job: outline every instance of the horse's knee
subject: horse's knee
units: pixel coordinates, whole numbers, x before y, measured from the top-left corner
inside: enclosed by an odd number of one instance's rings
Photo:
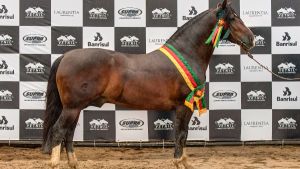
[[[52,146],[54,146],[60,144],[65,137],[66,139],[66,135],[70,129],[71,131],[73,137],[73,127],[76,120],[80,112],[79,110],[63,110],[62,113],[54,125],[52,131]],[[76,127],[76,124],[75,125]]]

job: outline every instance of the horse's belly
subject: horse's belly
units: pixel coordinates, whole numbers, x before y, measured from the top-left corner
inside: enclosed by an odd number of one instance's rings
[[[173,93],[172,91],[174,87],[174,83],[168,82],[161,80],[158,78],[154,80],[149,79],[145,79],[138,81],[137,79],[132,81],[128,81],[124,86],[123,91],[116,104],[120,104],[127,107],[140,109],[155,110],[153,109],[160,110],[169,110],[175,107],[175,102],[172,98]]]

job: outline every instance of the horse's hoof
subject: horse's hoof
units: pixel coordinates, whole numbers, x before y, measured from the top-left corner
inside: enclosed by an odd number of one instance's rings
[[[68,163],[70,168],[73,169],[77,169],[77,161],[73,161]]]
[[[179,165],[181,161],[177,159],[175,159],[174,158],[173,163],[176,168],[176,169],[180,169],[180,166]]]

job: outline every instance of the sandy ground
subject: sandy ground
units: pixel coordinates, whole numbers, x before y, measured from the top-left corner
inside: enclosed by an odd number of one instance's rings
[[[281,146],[222,146],[210,146],[208,147],[188,147],[187,152],[189,156],[189,162],[196,169],[264,169],[268,168],[277,169],[300,169],[300,146],[284,146],[282,149]],[[76,147],[76,152],[79,162],[79,168],[82,169],[160,169],[173,169],[175,168],[172,163],[173,152],[173,148],[126,148],[80,147]],[[44,169],[51,168],[48,166],[49,156],[41,153],[38,148],[22,148],[0,147],[0,169]],[[65,169],[69,168],[67,164],[65,153],[63,151],[60,168]]]

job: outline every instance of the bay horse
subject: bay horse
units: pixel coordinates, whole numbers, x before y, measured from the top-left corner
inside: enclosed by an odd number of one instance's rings
[[[174,163],[177,168],[181,165],[185,168],[193,168],[187,162],[184,149],[186,145],[186,141],[188,132],[188,124],[193,112],[189,108],[184,105],[185,98],[191,92],[185,81],[175,66],[166,56],[162,51],[156,50],[147,54],[128,54],[102,49],[76,49],[67,52],[57,59],[53,64],[50,73],[47,89],[47,96],[44,124],[43,143],[42,148],[45,153],[51,153],[51,164],[52,168],[59,168],[60,155],[62,147],[61,144],[64,141],[70,167],[76,168],[77,162],[73,147],[73,137],[75,128],[79,117],[80,111],[90,105],[100,107],[105,103],[111,103],[135,109],[152,110],[176,111],[175,130],[175,142]],[[226,0],[218,4],[216,8],[207,10],[196,16],[182,26],[165,42],[177,49],[186,60],[202,83],[205,83],[205,73],[210,59],[214,50],[214,45],[205,43],[212,31],[218,21],[218,14],[222,11],[224,20],[230,33],[227,39],[228,40],[239,45],[245,50],[250,50],[254,45],[254,35],[245,25],[229,4]],[[222,32],[221,38],[225,35]]]

